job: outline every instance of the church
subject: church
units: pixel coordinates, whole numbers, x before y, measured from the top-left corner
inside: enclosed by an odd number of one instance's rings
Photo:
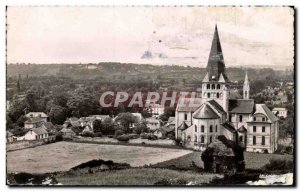
[[[225,65],[218,30],[216,25],[215,29],[210,52],[207,67],[207,72],[202,82],[201,92],[196,98],[180,98],[180,102],[185,103],[177,105],[175,116],[175,133],[176,139],[180,141],[184,147],[191,148],[198,150],[203,150],[220,135],[224,135],[228,139],[235,141],[240,144],[244,145],[246,151],[250,152],[273,153],[277,148],[279,127],[277,118],[265,104],[255,104],[253,99],[250,99],[250,83],[246,72],[243,88],[243,97],[231,88],[231,82],[226,74]],[[190,104],[191,102],[198,104]]]

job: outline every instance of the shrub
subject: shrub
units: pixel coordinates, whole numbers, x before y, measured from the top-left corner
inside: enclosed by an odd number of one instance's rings
[[[95,137],[95,134],[92,132],[86,131],[82,133],[81,136],[86,137]]]
[[[56,135],[55,138],[55,142],[62,141],[63,139],[63,137],[61,133],[60,133]]]
[[[108,135],[108,138],[113,138],[115,136],[111,135]]]
[[[150,134],[149,136],[148,134],[148,140],[157,140],[159,138],[155,135]]]
[[[102,137],[103,135],[103,133],[102,132],[101,132],[94,133],[94,136],[97,137]]]
[[[116,138],[124,134],[125,133],[121,130],[119,129],[115,131],[114,137]]]
[[[127,135],[131,138],[129,139],[136,139],[140,137],[138,134],[129,134]]]
[[[120,135],[122,136],[118,136],[117,139],[118,141],[127,142],[130,140],[130,136],[126,135]]]
[[[148,139],[148,134],[144,133],[140,134],[141,139]]]
[[[294,167],[293,161],[292,160],[282,159],[277,159],[271,158],[268,164],[266,164],[263,168],[268,171],[281,170],[288,171],[292,171]]]

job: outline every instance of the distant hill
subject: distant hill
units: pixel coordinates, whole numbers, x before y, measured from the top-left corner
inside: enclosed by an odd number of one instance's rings
[[[18,77],[20,73],[21,77],[32,76],[49,76],[64,77],[76,79],[94,79],[108,81],[115,81],[119,80],[123,82],[129,81],[152,80],[158,80],[164,82],[168,82],[172,81],[179,82],[183,80],[187,83],[197,83],[202,81],[206,72],[206,68],[188,67],[174,65],[170,66],[170,65],[159,66],[146,64],[118,63],[101,63],[97,64],[28,64],[7,64],[7,77]],[[284,72],[276,71],[270,68],[248,68],[247,70],[250,79],[258,79],[265,80],[267,76],[274,75],[279,76],[284,74]],[[227,68],[226,72],[231,81],[239,81],[244,80],[245,70],[240,67],[236,67],[232,68]]]

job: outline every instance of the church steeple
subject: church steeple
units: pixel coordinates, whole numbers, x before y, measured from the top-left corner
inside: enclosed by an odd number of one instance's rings
[[[212,81],[218,81],[221,74],[223,74],[224,77],[227,82],[227,77],[225,74],[225,65],[222,50],[219,36],[217,26],[216,24],[213,38],[210,52],[207,67],[207,71],[209,75],[209,80]]]
[[[246,71],[244,83],[243,88],[243,99],[249,99],[250,88],[250,84],[249,83],[247,71]]]

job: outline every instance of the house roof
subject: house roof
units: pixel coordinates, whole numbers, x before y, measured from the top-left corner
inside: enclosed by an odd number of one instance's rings
[[[169,117],[168,121],[166,122],[170,124],[175,124],[175,117]]]
[[[278,120],[278,119],[270,110],[265,104],[255,104],[255,110],[254,114],[258,114],[260,113],[266,115],[271,122],[274,122]]]
[[[144,119],[149,123],[160,123],[160,120],[157,119],[153,117],[148,118]]]
[[[32,131],[36,133],[38,135],[44,134],[48,134],[47,130],[45,128],[41,127],[37,128],[33,128]]]
[[[30,118],[23,123],[29,124],[36,123],[38,123],[44,121],[44,119],[37,117],[33,117],[31,118]]]
[[[67,128],[65,127],[61,130],[60,131],[60,132],[65,133],[74,133],[74,132],[71,128]]]
[[[45,127],[48,129],[52,128],[53,126],[52,122],[44,122],[43,125]]]
[[[177,111],[184,111],[193,112],[197,110],[201,104],[202,103],[202,99],[200,98],[180,98],[177,105]]]
[[[230,113],[234,113],[249,114],[253,112],[254,108],[254,100],[252,99],[246,99],[248,100],[240,99],[236,99],[234,100],[229,100],[229,111]]]
[[[173,127],[171,126],[164,126],[160,128],[161,130],[168,133],[174,131],[175,129],[174,125]]]
[[[243,125],[237,130],[240,132],[247,132],[247,130]]]
[[[203,104],[202,104],[198,110],[197,110],[193,116],[193,118],[200,119],[218,119],[220,118],[216,112],[211,108],[211,106],[205,103]]]
[[[188,128],[188,126],[185,122],[181,122],[183,123],[177,128],[180,130],[184,130]]]
[[[222,124],[223,127],[231,132],[235,132],[236,131],[235,128],[232,123],[228,122],[226,122]]]
[[[48,116],[43,112],[28,112],[30,113],[26,114],[26,117],[29,117],[27,118],[32,117],[38,117],[47,118]]]
[[[278,108],[273,108],[272,112],[273,111],[287,111],[287,109],[285,108],[280,108],[276,107]]]

